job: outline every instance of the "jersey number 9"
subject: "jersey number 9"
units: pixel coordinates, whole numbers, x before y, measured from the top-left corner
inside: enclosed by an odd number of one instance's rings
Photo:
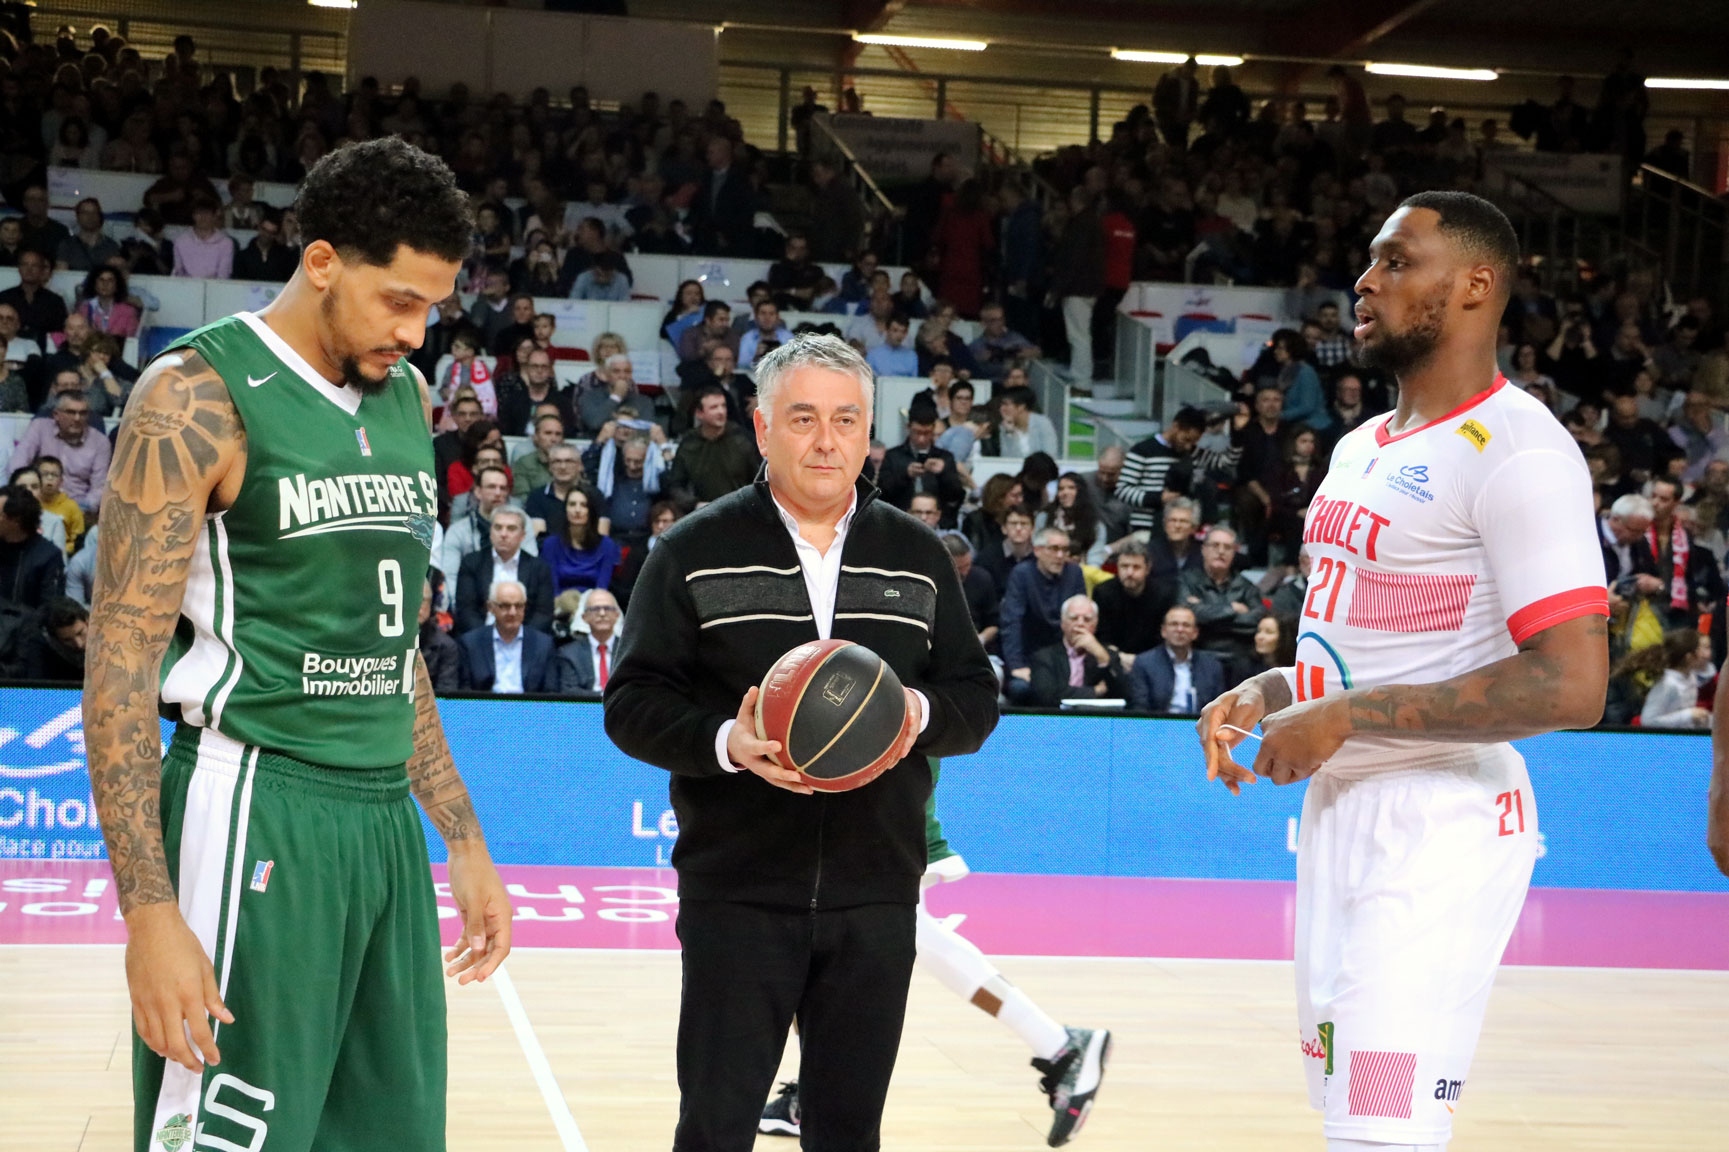
[[[404,634],[404,587],[399,562],[394,559],[384,559],[379,562],[378,575],[381,601],[389,611],[378,616],[379,633],[385,637],[396,637]]]

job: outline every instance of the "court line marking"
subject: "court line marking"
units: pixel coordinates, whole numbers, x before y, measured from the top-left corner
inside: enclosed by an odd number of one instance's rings
[[[565,1152],[588,1152],[588,1148],[560,1088],[506,967],[502,966],[491,977],[548,1110]]]

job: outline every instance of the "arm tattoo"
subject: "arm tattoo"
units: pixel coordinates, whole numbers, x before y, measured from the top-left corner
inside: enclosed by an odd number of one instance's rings
[[[212,492],[244,448],[245,432],[221,377],[195,353],[184,353],[147,372],[134,391],[121,426],[102,505],[83,698],[84,728],[93,792],[115,879],[121,911],[176,899],[164,853],[160,815],[160,731],[157,713],[160,663],[178,621],[188,570]]]
[[[1439,742],[1489,743],[1518,739],[1570,726],[1568,685],[1581,672],[1559,651],[1544,647],[1541,634],[1515,655],[1444,681],[1425,685],[1393,685],[1353,691],[1348,698],[1352,734],[1383,733],[1411,734]],[[1607,643],[1607,621],[1594,617],[1586,621],[1584,634],[1594,642]]]
[[[1290,707],[1293,702],[1289,684],[1282,673],[1277,669],[1269,669],[1253,678],[1250,682],[1261,694],[1265,707],[1264,715],[1271,715]]]
[[[421,653],[415,652],[415,720],[413,734],[414,751],[407,765],[412,790],[432,823],[448,844],[483,838],[478,818],[465,785],[457,769],[443,730],[428,670]]]

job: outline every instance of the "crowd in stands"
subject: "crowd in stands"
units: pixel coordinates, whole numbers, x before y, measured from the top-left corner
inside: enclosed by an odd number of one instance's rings
[[[1300,106],[1254,114],[1223,68],[1203,94],[1191,67],[1179,68],[1103,142],[1059,154],[1043,171],[1061,195],[1043,210],[1012,180],[989,195],[940,156],[906,214],[913,269],[895,280],[871,252],[849,251],[838,283],[817,262],[835,257],[832,232],[773,232],[774,263],[739,308],[680,283],[659,330],[677,377],[638,384],[636,350],[610,331],[582,350],[564,347],[535,297],[628,298],[631,255],[698,243],[713,251],[756,251],[762,175],[717,103],[696,118],[651,96],[603,118],[575,91],[569,109],[403,93],[390,101],[369,84],[342,98],[313,78],[298,101],[270,74],[240,103],[220,75],[206,84],[189,41],[148,85],[134,54],[112,35],[91,45],[15,49],[0,76],[0,102],[34,119],[6,121],[8,164],[84,138],[85,157],[167,175],[125,243],[108,238],[99,204],[80,204],[74,229],[55,222],[26,165],[18,215],[0,222],[0,263],[16,263],[20,284],[0,294],[0,411],[31,412],[0,497],[0,673],[76,680],[112,432],[138,371],[119,354],[143,311],[128,278],[144,269],[207,276],[270,267],[283,280],[297,267],[293,214],[255,205],[247,181],[290,179],[338,141],[391,131],[446,153],[477,204],[475,247],[456,294],[436,305],[414,362],[432,390],[441,521],[421,604],[421,642],[437,689],[598,696],[644,559],[675,520],[757,478],[752,363],[793,336],[783,314],[809,312],[860,350],[879,374],[927,380],[906,408],[901,442],[873,444],[866,474],[880,495],[941,534],[1011,705],[1107,699],[1150,714],[1193,714],[1216,693],[1265,668],[1289,664],[1309,590],[1304,520],[1337,439],[1393,407],[1394,382],[1358,368],[1342,297],[1373,233],[1400,196],[1421,185],[1471,186],[1494,132],[1462,150],[1455,123],[1409,126],[1397,100],[1373,123],[1354,77],[1337,72],[1337,108],[1311,123]],[[1701,685],[1724,658],[1724,554],[1729,544],[1729,375],[1723,321],[1705,300],[1675,302],[1649,273],[1601,269],[1579,295],[1557,297],[1524,270],[1504,319],[1499,360],[1508,382],[1543,400],[1578,442],[1596,483],[1617,664],[1609,721],[1700,725]],[[1087,469],[1062,470],[1065,441],[1028,385],[1029,366],[1066,342],[1090,347],[1091,326],[1131,278],[1179,278],[1199,245],[1205,258],[1286,287],[1286,322],[1254,365],[1140,444],[1105,448]],[[47,286],[55,265],[85,273],[75,302]],[[215,242],[228,227],[256,231],[246,250]],[[219,211],[202,185],[226,178],[233,196]],[[807,165],[820,189],[835,173]],[[575,380],[556,368],[587,358]]]

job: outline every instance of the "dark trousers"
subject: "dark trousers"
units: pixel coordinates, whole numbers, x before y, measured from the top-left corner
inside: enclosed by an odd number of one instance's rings
[[[807,1152],[876,1152],[880,1147],[880,1120],[900,1040],[915,951],[915,905],[873,904],[832,911],[809,912],[725,902],[693,901],[681,904],[676,928],[683,948],[683,978],[676,1066],[682,1101],[673,1152],[749,1152],[792,1024],[797,1019],[802,1047],[799,1078],[803,1149]]]

